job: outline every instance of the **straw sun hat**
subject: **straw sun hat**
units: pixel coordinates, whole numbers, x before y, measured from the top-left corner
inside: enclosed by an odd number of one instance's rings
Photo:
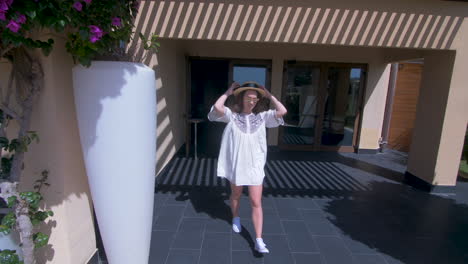
[[[261,87],[260,89],[261,85],[257,83],[252,81],[250,81],[243,83],[240,87],[236,88],[233,92],[234,96],[236,96],[240,93],[247,90],[252,90],[257,91],[263,98],[266,94],[265,92]]]

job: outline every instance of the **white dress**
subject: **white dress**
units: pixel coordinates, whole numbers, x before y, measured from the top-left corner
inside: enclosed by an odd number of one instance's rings
[[[261,185],[265,176],[264,169],[267,154],[266,133],[266,128],[277,127],[285,123],[282,118],[276,118],[276,110],[265,111],[257,114],[241,114],[233,112],[227,107],[225,107],[225,113],[221,116],[212,108],[207,118],[211,121],[223,122],[227,123],[222,136],[222,140],[217,165],[217,175],[227,179],[232,183],[238,186],[245,185]]]

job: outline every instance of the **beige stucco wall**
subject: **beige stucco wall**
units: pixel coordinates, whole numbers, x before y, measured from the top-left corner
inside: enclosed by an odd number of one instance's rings
[[[418,0],[409,1],[399,0],[390,2],[365,0],[355,1],[336,0],[330,1],[291,1],[287,2],[275,0],[257,2],[237,0],[227,2],[182,0],[184,1],[142,1],[137,19],[137,31],[145,34],[156,33],[165,40],[161,43],[178,43],[182,45],[181,49],[188,56],[256,59],[270,59],[272,63],[272,90],[280,97],[282,78],[282,61],[291,59],[298,60],[321,61],[367,63],[369,67],[367,78],[364,111],[358,146],[363,149],[377,149],[379,145],[389,73],[388,62],[418,58],[422,57],[420,51],[424,49],[455,49],[458,42],[458,37],[465,27],[463,20],[468,12],[468,7],[462,3],[431,0],[422,2]],[[269,132],[269,144],[277,145],[278,129]],[[370,49],[350,48],[350,46],[361,47],[375,47]],[[166,42],[171,40],[182,40],[179,42]]]
[[[410,172],[434,184],[454,185],[457,164],[468,116],[468,94],[466,69],[468,65],[468,23],[465,17],[468,12],[468,4],[436,0],[356,1],[337,0],[327,1],[238,1],[221,2],[213,1],[143,1],[137,23],[137,31],[147,34],[155,32],[162,36],[160,53],[147,62],[156,70],[158,111],[157,152],[158,172],[163,168],[185,141],[186,56],[257,59],[268,59],[272,61],[272,92],[281,98],[283,64],[285,60],[365,63],[369,65],[359,148],[374,149],[378,147],[388,80],[388,62],[424,57],[426,61],[424,85],[425,94],[419,102],[417,122],[408,168]],[[44,168],[50,171],[50,186],[45,193],[46,207],[53,210],[55,214],[44,231],[51,230],[51,246],[41,251],[41,263],[84,263],[93,254],[96,247],[92,217],[91,201],[82,160],[74,111],[71,83],[71,60],[64,50],[62,41],[58,38],[55,52],[43,61],[47,78],[44,92],[36,106],[32,128],[40,134],[41,142],[32,146],[25,163],[25,175],[31,175],[31,182]],[[277,130],[271,130],[269,144],[277,144]],[[447,49],[457,51],[453,53],[422,52],[431,49]],[[433,121],[437,116],[439,123],[436,128]],[[0,64],[2,75],[6,65]]]
[[[185,105],[186,97],[186,80],[185,82],[186,68],[185,58],[180,48],[178,43],[172,43],[169,45],[162,45],[158,53],[151,58],[148,63],[155,71],[156,76],[157,94],[157,173],[159,173],[185,142],[186,126]]]
[[[374,62],[369,65],[369,72],[366,85],[366,89],[364,97],[365,99],[360,133],[359,138],[359,149],[366,149],[375,150],[379,148],[379,140],[381,136],[385,106],[385,102],[387,94],[389,78],[390,68],[389,64],[386,64],[382,61],[378,62]]]
[[[468,12],[467,4],[453,1],[427,0],[396,0],[392,1],[378,0],[332,0],[310,1],[305,0],[287,1],[278,0],[252,1],[241,0],[227,1],[208,0],[204,1],[183,0],[177,1],[148,1],[142,1],[140,8],[140,17],[137,21],[144,28],[143,32],[155,32],[164,38],[183,39],[201,39],[256,42],[324,44],[329,45],[443,49],[451,49],[452,43],[462,20]]]
[[[453,182],[456,165],[451,153],[459,154],[460,148],[455,146],[461,142],[462,127],[466,125],[466,121],[451,117],[466,113],[458,98],[465,98],[466,92],[459,87],[464,81],[464,75],[459,73],[465,68],[468,30],[466,19],[468,12],[468,5],[457,1],[421,0],[400,0],[392,1],[376,0],[288,1],[272,0],[255,2],[242,0],[222,2],[212,0],[204,1],[181,0],[183,1],[142,1],[137,22],[137,31],[147,34],[156,33],[161,36],[163,45],[177,43],[186,56],[257,59],[270,59],[272,63],[272,90],[280,97],[282,75],[281,71],[283,60],[299,60],[365,63],[369,65],[359,144],[360,149],[377,149],[381,132],[389,72],[388,63],[427,57],[431,61],[431,50],[453,50],[457,52],[455,60],[443,66],[448,73],[437,72],[435,76],[443,77],[444,87],[456,88],[449,95],[457,94],[456,99],[446,101],[447,105],[440,105],[439,110],[447,114],[445,110],[450,110],[451,116],[443,116],[439,136],[441,148],[437,145],[432,151],[425,151],[420,143],[410,155],[410,163],[419,152],[436,157],[431,160],[433,167],[430,171],[440,170],[439,175],[450,175],[451,180],[434,180],[434,183]],[[277,131],[273,130],[269,135],[269,144],[277,144]],[[421,140],[425,138],[423,134],[427,127],[421,125],[419,134],[414,135]],[[441,65],[435,66],[426,72],[427,77]],[[435,178],[424,168],[423,177]],[[421,112],[420,118],[429,115],[429,109]],[[451,68],[454,62],[456,67],[452,77]],[[436,87],[427,81],[427,86]],[[427,88],[428,94],[434,88]]]
[[[363,63],[368,64],[368,69],[366,81],[366,91],[360,141],[360,148],[369,149],[377,149],[380,136],[388,84],[389,67],[385,59],[383,50],[378,48],[371,49],[367,48],[349,47],[315,46],[300,44],[294,44],[290,45],[282,44],[258,43],[226,42],[189,40],[174,40],[162,39],[161,44],[162,48],[157,58],[166,59],[172,63],[166,67],[160,67],[172,75],[166,78],[167,85],[162,84],[165,93],[177,94],[179,102],[185,103],[180,95],[186,93],[185,83],[177,87],[175,81],[170,82],[171,78],[184,80],[185,67],[179,66],[179,62],[186,56],[194,56],[212,58],[257,59],[271,60],[272,64],[271,78],[272,92],[280,99],[283,82],[283,65],[286,60],[326,62]],[[174,142],[185,142],[185,130],[177,132],[171,129],[170,138],[175,138]],[[278,129],[270,129],[268,144],[277,146],[278,138]],[[180,106],[172,109],[173,116],[184,117],[186,108]],[[182,127],[183,118],[180,118],[165,122],[173,126]],[[177,149],[181,144],[174,144],[173,147]],[[164,53],[164,49],[169,50]],[[158,97],[158,102],[162,98]],[[163,140],[158,137],[158,141]]]
[[[86,263],[96,249],[95,234],[92,213],[92,204],[83,162],[74,109],[71,75],[72,59],[65,51],[63,39],[55,38],[56,44],[54,52],[48,57],[43,59],[43,68],[45,75],[45,82],[44,89],[34,108],[31,130],[36,131],[40,138],[40,142],[32,144],[25,157],[23,177],[21,188],[25,190],[31,190],[34,181],[40,178],[40,173],[44,170],[48,170],[50,187],[46,187],[43,191],[45,209],[54,211],[54,215],[41,230],[50,235],[49,245],[39,250],[37,254],[39,263],[74,263],[79,264]],[[1,63],[2,81],[4,73],[8,72],[8,64]],[[51,37],[47,35],[43,37]]]
[[[446,185],[451,186],[455,185],[465,132],[468,120],[468,94],[466,69],[468,65],[468,39],[467,22],[466,18],[462,29],[466,33],[460,35],[456,42],[457,52],[441,52],[437,51],[427,52],[424,57],[425,61],[422,83],[415,124],[415,132],[413,136],[408,165],[408,171],[413,174],[434,185]]]

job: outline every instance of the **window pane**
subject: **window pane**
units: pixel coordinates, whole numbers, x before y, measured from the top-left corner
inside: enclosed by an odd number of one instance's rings
[[[267,71],[266,67],[258,67],[238,66],[234,66],[233,69],[233,80],[241,84],[248,81],[254,81],[264,86],[265,86],[266,81],[266,77]]]
[[[354,133],[354,127],[356,116],[359,91],[361,83],[361,68],[337,67],[330,67],[328,71],[328,81],[322,132],[322,145],[335,146],[352,146],[352,142]]]
[[[288,110],[288,114],[284,117],[285,123],[284,131],[282,140],[284,144],[297,145],[311,145],[314,143],[315,129],[317,114],[317,109],[318,91],[320,74],[320,70],[317,66],[301,65],[289,65],[287,75],[288,81],[286,91],[284,98],[285,105]]]

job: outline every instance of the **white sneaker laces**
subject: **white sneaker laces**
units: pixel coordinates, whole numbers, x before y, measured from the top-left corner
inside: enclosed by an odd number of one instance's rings
[[[269,250],[267,248],[265,243],[264,243],[262,238],[256,238],[255,249],[256,250],[261,253],[269,253]]]

